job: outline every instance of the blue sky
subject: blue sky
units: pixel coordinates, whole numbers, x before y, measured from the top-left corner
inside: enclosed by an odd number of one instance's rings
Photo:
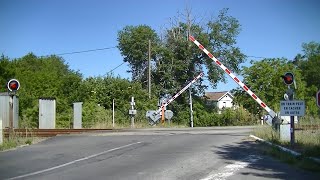
[[[170,18],[177,16],[177,12],[183,12],[186,6],[191,7],[193,16],[200,21],[205,22],[210,18],[217,15],[222,8],[229,8],[229,14],[239,20],[242,29],[237,39],[238,45],[243,53],[249,56],[264,57],[284,57],[292,60],[301,50],[302,43],[313,41],[320,42],[320,1],[314,0],[208,0],[163,0],[159,1],[143,0],[120,0],[116,1],[100,0],[0,0],[0,53],[11,58],[19,58],[32,51],[36,56],[55,54],[117,46],[117,32],[127,25],[136,25],[145,24],[150,26],[158,32],[170,22]],[[123,59],[118,49],[114,49],[62,56],[72,69],[79,70],[86,77],[103,75],[122,63]],[[231,79],[225,84],[220,82],[216,90],[211,89],[207,91],[219,91],[230,90],[238,86]],[[127,73],[128,65],[124,64],[114,71],[114,75],[118,75],[124,78],[130,78],[131,74]],[[249,57],[245,66],[250,66],[249,62],[251,59],[258,60],[260,58]]]

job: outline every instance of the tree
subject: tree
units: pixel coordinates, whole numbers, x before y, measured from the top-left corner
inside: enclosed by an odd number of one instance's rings
[[[310,87],[314,86],[319,89],[320,89],[320,76],[319,72],[320,62],[320,44],[315,42],[311,42],[309,43],[304,43],[302,46],[304,54],[300,56],[300,63],[298,64],[298,68],[299,68],[303,71],[303,75],[308,87]],[[299,55],[297,55],[298,59]]]
[[[303,49],[303,55],[297,55],[295,59],[299,59],[299,63],[297,64],[297,68],[301,69],[303,78],[306,83],[307,88],[306,89],[307,97],[306,95],[307,111],[308,113],[314,116],[320,113],[319,109],[316,106],[316,101],[315,96],[317,91],[320,90],[320,76],[319,72],[320,62],[320,44],[315,42],[311,42],[309,43],[303,43],[302,47]]]
[[[82,76],[80,73],[70,70],[68,66],[61,57],[54,56],[42,57],[38,57],[31,53],[21,58],[15,59],[8,61],[2,61],[7,63],[9,68],[5,68],[5,74],[8,73],[14,74],[14,77],[20,81],[21,87],[17,93],[19,96],[20,113],[23,121],[27,119],[32,126],[37,126],[38,118],[38,99],[42,97],[54,97],[57,101],[57,121],[58,127],[65,126],[69,127],[68,124],[71,117],[72,103],[76,101],[80,101],[84,99],[80,95],[80,85],[82,80]]]
[[[240,29],[240,23],[234,18],[227,15],[227,9],[223,9],[215,20],[210,20],[203,26],[194,23],[190,11],[186,11],[185,22],[180,21],[172,24],[172,27],[167,29],[164,38],[159,45],[156,42],[152,49],[157,50],[153,54],[154,67],[153,72],[153,78],[159,88],[164,89],[170,89],[169,92],[174,92],[193,78],[206,68],[208,69],[208,78],[214,88],[219,81],[225,81],[224,72],[220,70],[209,58],[188,40],[188,36],[192,34],[210,51],[214,52],[216,57],[233,71],[239,72],[239,64],[244,62],[245,56],[241,53],[239,48],[235,46],[236,42],[236,37],[239,33]],[[142,73],[146,65],[148,38],[158,42],[158,37],[150,27],[142,26],[133,27],[128,26],[118,32],[119,49],[124,57],[124,61],[129,62],[134,77],[138,77],[138,73]],[[195,93],[203,91],[205,87],[200,82],[197,87]]]
[[[263,101],[272,109],[275,111],[279,111],[280,107],[280,100],[283,100],[284,93],[286,93],[287,87],[280,76],[288,72],[293,72],[297,86],[297,90],[295,90],[295,99],[305,99],[306,94],[305,93],[305,83],[302,79],[302,74],[301,70],[294,68],[294,65],[292,63],[288,63],[288,60],[284,59],[264,59],[261,61],[251,61],[252,65],[251,67],[244,67],[242,74],[244,78],[243,82]],[[250,111],[255,114],[259,114],[262,112],[262,108],[243,90],[238,88],[234,91],[235,97],[235,101],[243,106]]]
[[[155,57],[156,47],[159,41],[158,37],[154,30],[150,27],[146,25],[140,25],[138,26],[127,26],[122,30],[118,32],[118,47],[124,57],[124,62],[128,62],[130,66],[132,75],[132,79],[135,81],[137,80],[144,83],[147,79],[147,75],[148,55],[149,40],[151,41],[153,46],[151,54],[152,54],[152,59],[155,60],[156,56]]]
[[[9,79],[14,78],[14,67],[12,67],[10,63],[9,58],[8,58],[3,55],[0,58],[0,92],[5,92],[7,91],[6,84],[7,83]]]

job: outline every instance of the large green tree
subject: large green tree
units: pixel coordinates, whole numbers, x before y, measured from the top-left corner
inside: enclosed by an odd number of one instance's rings
[[[0,92],[5,92],[7,88],[6,89],[6,85],[8,81],[8,80],[14,77],[14,69],[10,66],[10,62],[9,58],[8,58],[3,55],[1,55],[0,60]]]
[[[307,83],[307,87],[312,87],[313,86],[320,90],[320,75],[319,71],[320,63],[320,44],[315,42],[311,42],[309,43],[304,43],[302,46],[303,50],[303,54],[300,58],[300,60],[298,66],[303,72],[304,79]],[[298,59],[299,55],[295,58]]]
[[[316,105],[316,92],[320,90],[320,75],[319,71],[320,63],[320,44],[315,42],[310,42],[308,43],[303,43],[302,48],[303,54],[298,54],[293,62],[297,65],[297,68],[301,69],[303,78],[306,83],[307,87],[306,91],[307,95],[306,99],[307,101],[307,111],[312,115],[316,116],[320,113],[319,109]]]
[[[212,60],[188,40],[188,35],[193,35],[210,51],[222,62],[233,71],[239,72],[239,64],[244,62],[245,56],[236,45],[236,38],[240,30],[240,23],[233,17],[228,15],[227,9],[223,9],[215,19],[209,21],[203,25],[194,23],[190,13],[185,14],[184,21],[179,21],[166,29],[160,41],[154,30],[147,26],[128,26],[121,30],[118,35],[119,47],[125,61],[129,62],[134,79],[139,78],[139,73],[143,73],[146,66],[148,40],[151,39],[153,43],[152,48],[153,62],[152,79],[158,90],[156,93],[164,92],[171,94],[179,89],[206,68],[208,72],[207,77],[213,87],[216,87],[217,83],[225,80],[224,72],[217,67]],[[206,88],[200,80],[196,85],[194,89],[194,93],[201,93]]]
[[[129,63],[131,70],[128,72],[132,73],[132,78],[135,82],[137,80],[141,82],[146,82],[148,69],[147,68],[148,64],[149,44],[149,39],[152,43],[153,48],[151,52],[153,61],[155,61],[156,48],[159,42],[159,39],[155,31],[146,25],[141,25],[137,26],[127,26],[122,30],[118,32],[118,47],[124,57],[124,61]]]

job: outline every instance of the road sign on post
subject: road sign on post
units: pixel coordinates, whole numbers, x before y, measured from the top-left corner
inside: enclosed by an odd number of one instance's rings
[[[280,101],[280,115],[283,116],[304,116],[305,114],[305,101],[295,100],[291,100],[293,101]]]

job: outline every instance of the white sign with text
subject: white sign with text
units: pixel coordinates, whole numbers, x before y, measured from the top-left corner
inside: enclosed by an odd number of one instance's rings
[[[305,101],[299,100],[295,100],[291,101],[280,101],[280,115],[283,116],[304,116],[305,114]]]

